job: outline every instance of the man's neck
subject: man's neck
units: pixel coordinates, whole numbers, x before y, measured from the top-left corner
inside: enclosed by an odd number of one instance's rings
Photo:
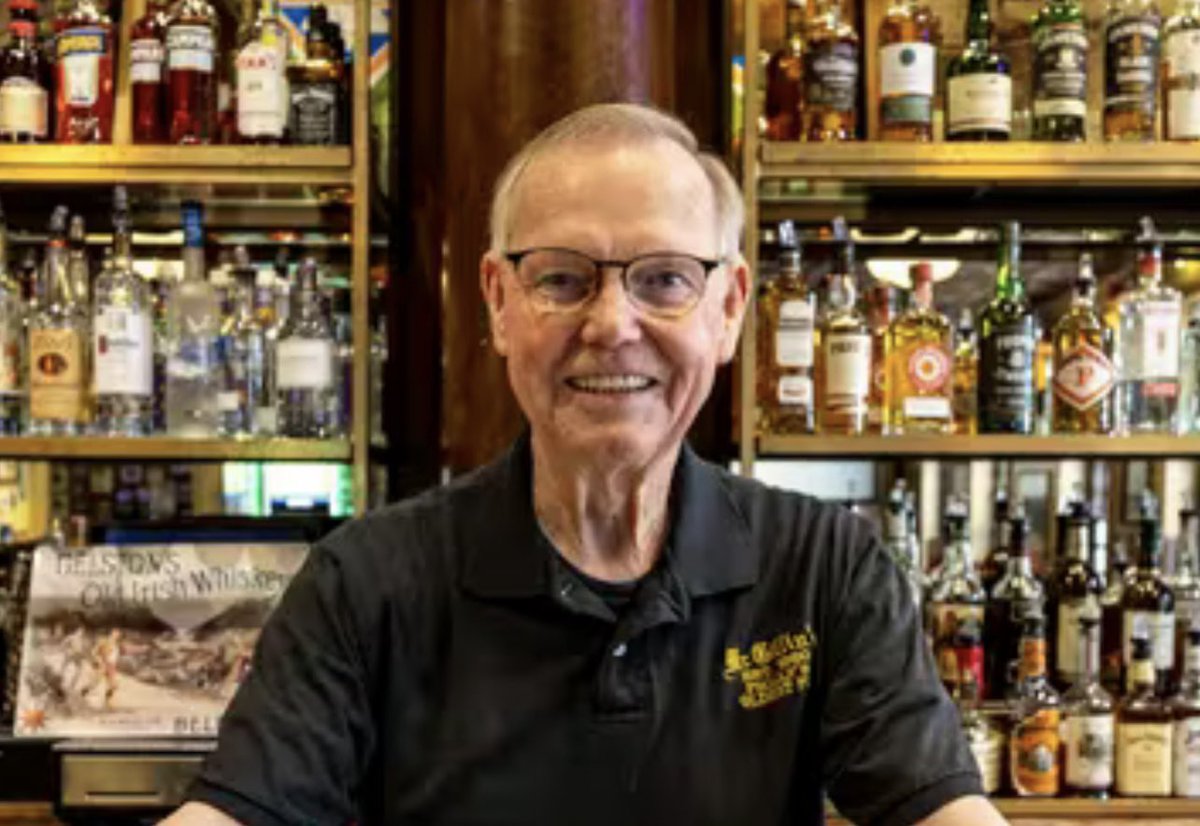
[[[598,464],[546,461],[547,449],[534,438],[532,442],[534,507],[541,528],[562,556],[587,575],[606,581],[625,581],[645,576],[656,565],[663,551],[668,527],[670,487],[679,451],[657,458],[646,467],[601,468]]]

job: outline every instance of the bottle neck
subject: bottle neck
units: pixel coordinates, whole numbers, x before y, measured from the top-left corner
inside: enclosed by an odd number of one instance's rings
[[[1129,693],[1137,693],[1145,691],[1154,691],[1156,683],[1156,671],[1152,659],[1135,659],[1129,670],[1127,689]]]
[[[1069,560],[1086,562],[1089,554],[1089,526],[1087,522],[1072,522],[1068,524],[1065,540],[1064,558]]]
[[[805,9],[803,3],[789,2],[787,6],[785,26],[786,26],[786,35],[789,41],[802,41],[805,33]]]
[[[1001,245],[996,278],[996,296],[1004,298],[1018,300],[1024,296],[1025,290],[1020,273],[1020,242],[1016,237],[1006,238],[1005,242]]]
[[[203,247],[188,246],[183,249],[183,282],[197,282],[204,281],[205,259]]]
[[[914,309],[925,311],[931,310],[933,305],[933,285],[929,280],[918,281],[912,292],[912,297]]]
[[[1194,685],[1200,684],[1200,645],[1194,645],[1189,641],[1185,644],[1184,657],[1184,673],[1186,678]]]
[[[72,292],[70,285],[67,264],[68,255],[65,239],[55,238],[48,243],[43,264],[42,293],[50,304],[70,304]]]
[[[1144,285],[1158,285],[1162,279],[1162,249],[1158,244],[1144,249],[1139,253],[1138,269],[1139,282]]]
[[[969,10],[966,27],[966,39],[969,45],[977,48],[990,46],[992,31],[991,17],[987,0],[971,0]]]
[[[1091,310],[1094,306],[1095,285],[1093,280],[1081,280],[1076,282],[1075,291],[1073,298],[1073,306],[1082,309]]]
[[[1085,631],[1079,635],[1079,660],[1082,671],[1081,676],[1083,680],[1089,683],[1096,682],[1099,669],[1099,648],[1095,643],[1096,630],[1092,628]]]

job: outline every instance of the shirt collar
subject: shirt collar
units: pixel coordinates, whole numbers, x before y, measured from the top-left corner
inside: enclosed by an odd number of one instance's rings
[[[478,596],[505,598],[532,597],[547,594],[552,584],[551,563],[554,553],[537,522],[532,503],[532,460],[529,434],[527,430],[501,458],[481,471],[474,484],[466,483],[465,498],[456,503],[452,528],[463,562],[463,587]],[[667,543],[667,562],[691,597],[700,597],[755,584],[759,573],[759,550],[752,541],[747,521],[731,495],[725,472],[698,457],[685,443],[681,451],[672,483],[672,524]]]

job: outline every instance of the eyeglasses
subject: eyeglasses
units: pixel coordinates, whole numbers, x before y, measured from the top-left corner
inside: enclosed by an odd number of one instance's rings
[[[703,295],[709,274],[724,263],[724,259],[705,259],[683,253],[666,252],[646,254],[627,260],[599,260],[577,251],[562,248],[544,247],[504,253],[504,257],[512,264],[519,278],[543,308],[552,312],[569,312],[582,308],[599,294],[603,269],[619,268],[621,281],[627,295],[636,307],[654,316],[674,319],[685,315],[697,305]]]

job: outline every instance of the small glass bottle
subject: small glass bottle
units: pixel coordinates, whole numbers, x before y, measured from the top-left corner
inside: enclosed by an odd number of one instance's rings
[[[1174,718],[1172,763],[1173,767],[1173,793],[1175,797],[1200,798],[1200,627],[1188,628],[1185,641],[1184,674],[1179,691],[1168,704]]]
[[[167,136],[164,124],[166,89],[165,67],[166,59],[165,34],[167,19],[167,3],[163,0],[147,0],[144,14],[133,22],[130,38],[130,77],[133,114],[133,140],[139,144],[156,144],[165,142]]]
[[[167,115],[170,142],[176,144],[208,144],[213,142],[215,133],[217,68],[216,55],[219,38],[219,19],[215,10],[207,0],[179,0],[172,10],[165,32],[168,76]]]
[[[1078,637],[1081,619],[1100,624],[1103,583],[1089,562],[1089,538],[1093,523],[1090,507],[1084,501],[1071,501],[1066,514],[1066,525],[1061,538],[1063,547],[1057,558],[1054,574],[1049,583],[1049,604],[1047,613],[1049,637],[1054,642],[1053,675],[1056,685],[1064,687],[1075,683],[1080,677],[1084,665]],[[1099,663],[1099,633],[1088,641],[1097,645],[1090,658]]]
[[[766,68],[766,92],[764,106],[767,139],[777,141],[795,141],[801,138],[801,111],[803,104],[803,63],[805,16],[805,0],[788,0],[786,11],[786,40],[784,46],[772,54]]]
[[[761,326],[759,349],[762,383],[758,392],[763,412],[763,425],[768,432],[786,434],[813,433],[815,406],[813,379],[815,344],[816,295],[809,288],[802,267],[801,251],[792,221],[784,221],[779,228],[780,257],[778,274],[767,283],[760,298]]]
[[[802,119],[802,130],[806,140],[817,142],[833,142],[852,141],[857,138],[857,108],[859,61],[859,35],[845,19],[841,0],[816,0],[815,16],[809,22],[807,40],[804,51],[804,77],[806,93]]]
[[[226,338],[228,348],[221,366],[223,376],[219,407],[219,432],[224,437],[249,437],[260,435],[258,425],[258,410],[264,405],[267,394],[266,380],[267,376],[266,364],[268,357],[266,332],[255,310],[254,301],[258,272],[251,264],[245,247],[241,246],[234,249],[232,270],[234,298],[230,330]]]
[[[1032,36],[1034,51],[1033,133],[1034,140],[1074,142],[1086,140],[1088,72],[1088,40],[1084,15],[1080,0],[1045,0],[1034,19]]]
[[[920,612],[923,593],[921,567],[921,560],[911,553],[913,547],[909,541],[906,484],[904,479],[897,479],[890,492],[885,506],[884,517],[884,541],[885,547],[909,583],[913,594],[914,603]]]
[[[934,655],[943,684],[952,693],[956,690],[962,672],[956,652],[956,640],[965,629],[972,628],[979,636],[981,644],[987,645],[982,634],[986,596],[971,563],[971,552],[967,529],[967,516],[965,507],[947,507],[946,520],[948,536],[940,579],[930,588],[928,623],[933,644]],[[987,692],[986,673],[980,673],[976,681],[981,692]]]
[[[285,326],[280,330],[275,352],[276,360],[275,378],[278,397],[278,413],[279,435],[298,438],[327,438],[339,435],[329,417],[329,394],[334,391],[334,344],[330,322],[318,289],[318,269],[315,261],[307,257],[299,268],[290,311]]]
[[[21,286],[12,276],[8,267],[9,244],[7,222],[0,207],[0,436],[18,436],[24,429],[25,394],[23,376],[24,346],[26,318]]]
[[[1111,331],[1104,325],[1094,307],[1095,283],[1091,254],[1081,255],[1071,306],[1055,325],[1053,331],[1053,431],[1057,433],[1079,433],[1102,434],[1111,432],[1114,421],[1113,413],[1116,372],[1111,360],[1113,344]]]
[[[1200,433],[1200,301],[1193,300],[1188,304],[1187,321],[1181,332],[1182,345],[1180,393],[1180,408],[1178,430],[1181,434],[1191,434]]]
[[[1141,506],[1140,537],[1136,568],[1131,581],[1127,582],[1122,599],[1122,638],[1124,649],[1124,663],[1127,670],[1132,665],[1134,637],[1143,637],[1151,643],[1154,665],[1157,675],[1156,689],[1164,695],[1170,682],[1174,666],[1175,648],[1175,593],[1161,574],[1161,538],[1157,500],[1148,492],[1143,495]]]
[[[1010,781],[1013,792],[1020,797],[1054,797],[1060,793],[1062,778],[1061,734],[1062,700],[1046,678],[1046,645],[1042,618],[1038,615],[1021,617],[1018,677],[1015,694],[1010,703],[1012,726],[1010,737]]]
[[[1103,123],[1104,138],[1109,141],[1153,141],[1156,137],[1156,124],[1158,97],[1161,16],[1156,0],[1108,0],[1104,24],[1105,52],[1105,89]]]
[[[869,326],[857,307],[858,290],[854,264],[854,246],[843,218],[834,220],[834,236],[841,248],[838,269],[831,275],[828,303],[821,325],[821,356],[818,368],[818,391],[819,429],[821,433],[854,435],[863,434],[867,430],[872,369],[871,361],[872,337]]]
[[[987,0],[970,0],[966,26],[966,37],[964,51],[950,60],[947,70],[946,112],[946,139],[950,141],[1008,141],[1012,131],[1012,81],[1010,64],[1006,56],[994,47],[992,22]]]
[[[1116,749],[1116,791],[1121,796],[1162,797],[1171,796],[1173,775],[1172,762],[1173,712],[1158,696],[1155,689],[1156,678],[1150,639],[1139,636],[1133,638],[1130,643],[1131,657],[1128,679],[1128,694],[1118,707]]]
[[[1200,0],[1184,0],[1176,8],[1175,12],[1165,23],[1163,29],[1163,90],[1164,138],[1171,141],[1200,141]]]
[[[949,321],[933,307],[933,272],[930,263],[918,263],[911,267],[910,274],[913,290],[909,309],[893,322],[888,332],[885,358],[888,373],[887,384],[889,391],[888,432],[898,434],[923,433],[944,434],[950,432],[953,363],[952,354],[952,329]]]
[[[953,418],[953,434],[958,435],[974,435],[977,431],[978,352],[971,309],[964,307],[960,312],[955,332],[955,339],[952,400]]]
[[[1115,727],[1114,704],[1110,695],[1101,687],[1098,676],[1099,621],[1096,617],[1080,616],[1077,623],[1077,632],[1073,637],[1078,643],[1076,656],[1082,665],[1076,680],[1064,696],[1064,793],[1071,797],[1108,798],[1113,785]]]
[[[1004,228],[997,269],[995,295],[980,317],[980,364],[978,414],[980,433],[1032,433],[1034,424],[1034,363],[1037,340],[1034,320],[1026,295],[1025,284],[1020,273],[1020,225],[1009,221]]]
[[[0,143],[30,143],[46,141],[49,135],[49,92],[48,62],[37,43],[38,11],[38,0],[9,0],[9,42],[0,54]]]
[[[111,19],[99,9],[95,0],[73,0],[69,10],[56,20],[56,66],[57,70],[55,131],[57,142],[76,144],[109,143],[111,139],[114,102],[113,28]]]
[[[882,23],[879,38],[879,84],[880,92],[879,115],[879,139],[884,140],[928,142],[932,140],[933,106],[936,89],[938,22],[928,7],[918,4],[918,0],[891,0]]]
[[[284,142],[290,103],[287,75],[288,45],[287,34],[280,23],[279,0],[258,0],[258,12],[242,36],[240,49],[236,57],[237,92],[236,96],[238,140],[243,143],[258,143],[275,144]],[[255,0],[247,0],[247,13],[253,7]]]
[[[1033,572],[1027,541],[1028,524],[1022,508],[1018,506],[1010,519],[1010,543],[1006,571],[990,595],[985,614],[985,650],[988,662],[986,679],[989,696],[996,699],[1008,698],[1014,688],[1014,668],[1019,659],[1023,619],[1033,616],[1044,619],[1041,628],[1044,632],[1045,588]]]
[[[219,386],[218,336],[220,332],[221,314],[217,290],[206,280],[203,215],[202,205],[186,201],[181,208],[184,233],[183,276],[172,288],[167,299],[167,350],[165,399],[166,427],[169,435],[186,438],[210,438],[217,435],[217,405]]]

